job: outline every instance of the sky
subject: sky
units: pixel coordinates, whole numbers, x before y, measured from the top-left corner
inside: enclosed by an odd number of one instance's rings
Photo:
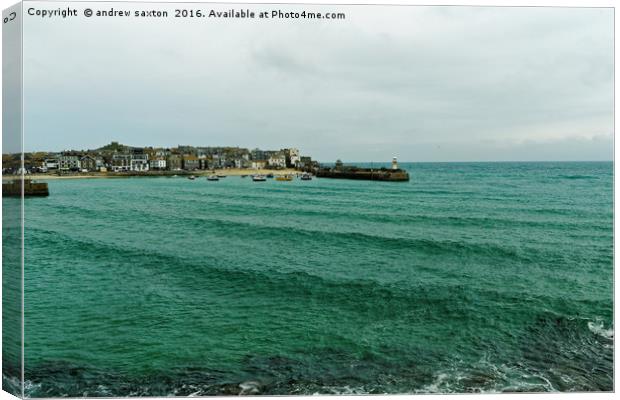
[[[402,161],[482,161],[609,160],[613,159],[613,10],[601,8],[486,7],[244,6],[256,10],[273,9],[345,12],[345,21],[279,20],[152,19],[94,18],[48,19],[26,16],[24,20],[24,144],[26,151],[96,148],[113,141],[135,146],[235,146],[268,149],[294,147],[320,161],[388,161],[395,155]],[[99,3],[94,9],[153,9],[148,5]],[[157,8],[173,14],[178,5],[157,4]],[[203,9],[229,10],[231,5],[202,5]]]
[[[21,29],[21,19],[14,18],[10,23],[3,23],[2,34],[2,145],[2,153],[21,153],[22,149],[21,130],[21,120],[22,110],[21,91],[20,89],[22,65],[20,61],[21,50],[19,37]],[[11,13],[17,11],[16,7],[9,7],[3,10],[3,18],[12,19]]]

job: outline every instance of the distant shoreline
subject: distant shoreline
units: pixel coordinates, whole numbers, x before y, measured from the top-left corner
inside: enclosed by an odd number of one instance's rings
[[[192,171],[155,171],[139,173],[140,172],[99,172],[77,173],[63,175],[59,175],[52,173],[29,174],[25,175],[25,179],[42,180],[75,179],[111,179],[143,177],[148,178],[160,177],[187,176],[205,177],[210,175],[231,176],[251,175],[256,174],[262,175],[273,174],[276,176],[281,175],[289,175],[301,173],[302,172],[294,169],[269,170],[267,169],[240,169],[232,168],[230,169],[202,170]],[[2,175],[3,181],[19,179],[20,175]]]

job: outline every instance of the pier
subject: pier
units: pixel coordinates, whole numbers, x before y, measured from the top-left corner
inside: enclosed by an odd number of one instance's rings
[[[34,182],[29,179],[24,179],[23,181],[19,179],[16,179],[12,181],[7,183],[3,183],[2,188],[2,193],[3,197],[22,197],[22,187],[24,197],[35,196],[40,196],[42,197],[49,196],[49,191],[47,183],[40,183]]]
[[[344,166],[342,161],[338,160],[334,168],[321,168],[317,170],[316,177],[327,178],[343,179],[366,180],[380,181],[401,182],[405,182],[410,180],[408,172],[398,167],[396,158],[393,158],[391,169],[385,168],[374,169],[372,168],[361,168],[353,166]]]

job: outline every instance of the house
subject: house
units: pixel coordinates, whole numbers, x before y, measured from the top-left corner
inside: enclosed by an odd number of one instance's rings
[[[268,165],[273,168],[285,168],[286,166],[286,158],[283,152],[275,152],[269,157],[268,161]]]
[[[297,167],[300,162],[300,153],[298,149],[292,148],[288,148],[290,149],[285,149],[281,151],[285,154],[286,162],[286,166],[289,167]]]
[[[235,168],[242,169],[249,168],[252,166],[252,162],[245,158],[246,157],[242,157],[234,160],[234,164]]]
[[[153,158],[161,158],[165,159],[170,153],[170,151],[166,149],[161,148],[157,148],[153,150],[154,156]]]
[[[183,159],[183,167],[181,167],[185,170],[194,170],[199,169],[200,165],[199,159],[195,156],[191,155],[184,155],[182,161]]]
[[[235,168],[237,164],[235,159],[229,157],[223,164],[223,167],[226,168]]]
[[[196,148],[192,147],[194,146],[184,145],[178,145],[177,148],[178,152],[182,154],[191,155],[196,155]]]
[[[80,160],[82,170],[86,170],[90,172],[98,170],[97,165],[96,159],[95,158],[88,155],[84,155]]]
[[[208,158],[211,154],[211,153],[210,149],[201,147],[196,149],[196,154],[200,160],[201,159]]]
[[[176,154],[171,154],[167,157],[166,162],[166,166],[168,170],[170,170],[177,171],[182,169],[182,158],[180,155]]]
[[[59,163],[58,159],[54,158],[44,159],[43,167],[44,167],[48,170],[58,169],[59,167]]]
[[[131,155],[123,153],[117,153],[112,156],[111,165],[112,171],[117,172],[123,172],[131,170]]]
[[[261,150],[257,148],[250,152],[250,158],[253,160],[265,160],[268,158],[264,151]]]
[[[312,161],[311,157],[307,156],[301,156],[298,164],[298,168],[306,169],[311,167],[313,162]]]
[[[213,165],[213,161],[205,156],[201,156],[200,158],[199,156],[199,169],[205,170],[210,169]]]
[[[151,159],[149,162],[149,166],[151,170],[165,170],[166,168],[166,159],[162,157],[156,157],[158,158]]]
[[[251,168],[256,169],[263,169],[266,167],[267,163],[267,161],[263,160],[253,160],[251,163]]]
[[[74,155],[63,155],[59,157],[58,164],[58,169],[65,171],[80,171],[81,165],[79,157]]]
[[[148,154],[144,153],[135,153],[131,155],[130,163],[130,167],[131,171],[141,172],[148,171],[149,169]]]
[[[225,166],[226,158],[224,155],[217,153],[212,155],[213,162],[212,163],[212,167],[215,168],[222,168]]]

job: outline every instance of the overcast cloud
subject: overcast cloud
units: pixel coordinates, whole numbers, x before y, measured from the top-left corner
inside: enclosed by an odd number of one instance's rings
[[[136,146],[223,145],[271,149],[295,147],[319,160],[381,161],[396,156],[405,161],[530,160],[610,160],[613,155],[613,15],[612,9],[539,8],[282,6],[287,9],[346,12],[346,21],[236,20],[142,20],[113,18],[53,20],[25,17],[24,42],[25,150],[95,149],[113,140]],[[115,4],[114,8],[137,9],[137,5]],[[230,9],[229,5],[204,5],[209,8]],[[246,6],[256,10],[277,8],[273,6]],[[176,5],[157,5],[172,12]],[[112,5],[98,4],[98,9],[109,9]]]

